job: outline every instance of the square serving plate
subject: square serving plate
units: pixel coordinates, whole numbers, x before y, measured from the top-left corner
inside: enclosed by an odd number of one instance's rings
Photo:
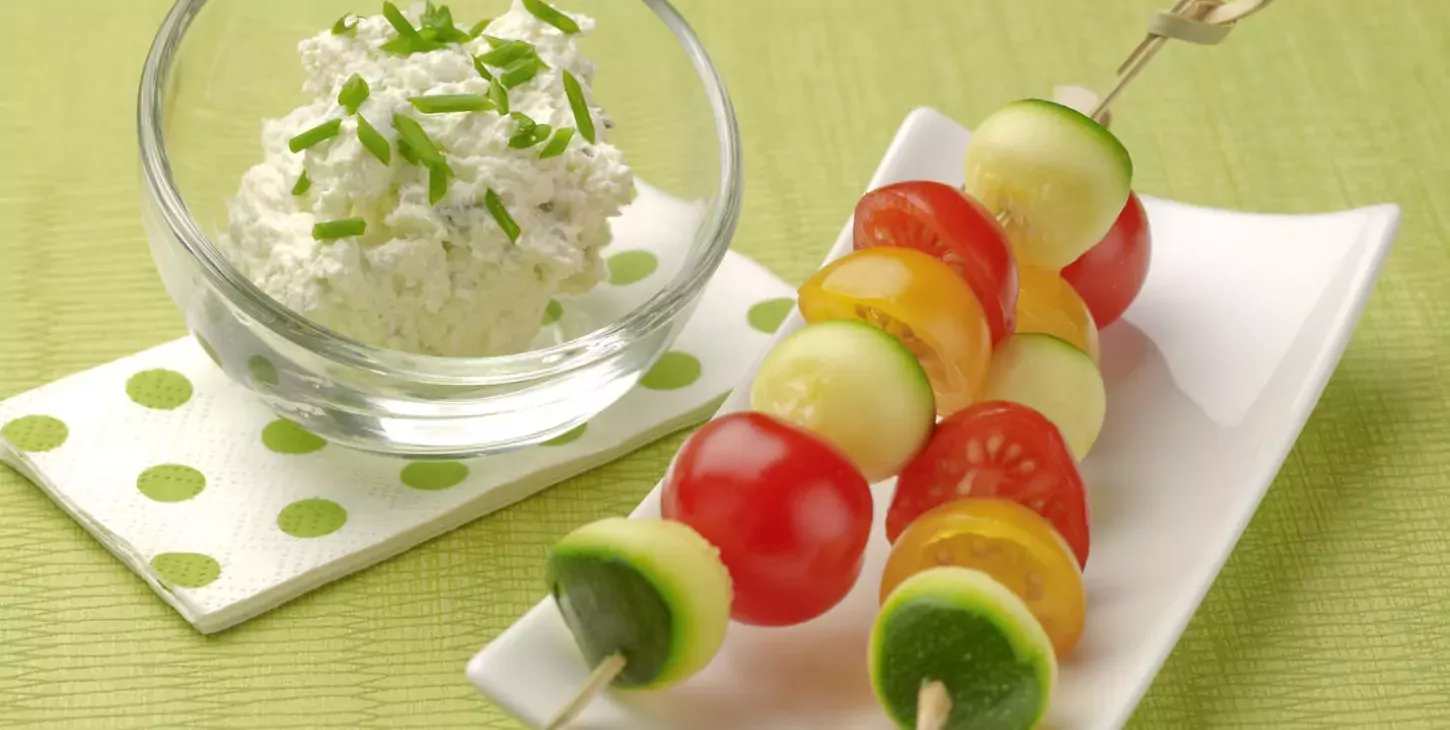
[[[1100,439],[1082,466],[1089,491],[1093,553],[1084,575],[1089,610],[1082,642],[1063,661],[1046,728],[1118,728],[1125,723],[1199,604],[1297,438],[1350,337],[1398,228],[1400,211],[1394,204],[1319,215],[1262,215],[1212,210],[1143,196],[1155,242],[1150,273],[1142,293],[1123,319],[1102,331],[1102,367],[1108,391],[1108,414]],[[841,604],[815,621],[782,630],[731,624],[723,649],[707,669],[676,688],[650,693],[613,693],[599,696],[572,727],[690,730],[887,730],[891,725],[872,699],[867,672],[867,638],[877,608],[876,591],[888,548],[881,522],[894,485],[890,481],[874,486],[877,522],[859,583]],[[551,598],[546,598],[471,660],[466,674],[485,696],[533,728],[541,725],[564,705],[589,674]],[[910,179],[934,179],[959,186],[969,131],[935,111],[921,108],[907,117],[869,187]],[[745,409],[751,372],[721,411]],[[658,516],[658,486],[634,512],[635,517]],[[826,260],[851,250],[849,221]],[[776,333],[777,340],[803,325],[795,312]]]

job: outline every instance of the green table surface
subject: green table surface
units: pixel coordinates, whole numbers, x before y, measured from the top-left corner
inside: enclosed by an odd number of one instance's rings
[[[1315,413],[1252,524],[1135,716],[1133,728],[1450,727],[1450,368],[1450,247],[1450,31],[1444,0],[1283,0],[1239,27],[1222,47],[1170,46],[1117,108],[1115,128],[1135,155],[1139,191],[1203,205],[1270,212],[1316,212],[1392,201],[1405,207],[1403,230],[1361,325]],[[588,519],[626,513],[654,484],[683,437],[675,436],[213,638],[199,636],[33,486],[0,468],[0,726],[141,727],[517,727],[475,693],[461,674],[466,660],[542,595],[537,569],[549,542]],[[1054,84],[1080,82],[1102,88],[1160,0],[681,0],[718,64],[737,102],[747,157],[748,193],[735,246],[795,284],[810,274],[833,239],[906,112],[931,105],[968,124],[1017,96],[1048,94]],[[182,335],[184,331],[154,272],[139,220],[133,101],[142,59],[169,0],[5,0],[0,7],[0,361],[0,398]]]

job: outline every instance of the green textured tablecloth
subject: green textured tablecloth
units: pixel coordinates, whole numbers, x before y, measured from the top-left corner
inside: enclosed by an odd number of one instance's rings
[[[1268,498],[1134,719],[1133,727],[1450,727],[1450,395],[1450,246],[1450,27],[1445,0],[1284,0],[1244,25],[1220,48],[1171,46],[1119,105],[1114,126],[1135,155],[1138,190],[1194,203],[1259,211],[1312,212],[1391,201],[1406,208],[1402,233],[1351,347]],[[537,570],[548,543],[584,520],[627,512],[658,478],[681,439],[677,436],[211,639],[198,635],[36,489],[0,467],[0,725],[85,727],[515,727],[476,695],[460,673],[467,658],[541,596]],[[679,3],[709,46],[737,102],[747,153],[748,194],[736,246],[795,283],[814,270],[903,117],[915,105],[932,105],[968,124],[1018,95],[1045,95],[1059,82],[1102,86],[1160,0],[684,0]],[[184,331],[152,268],[139,221],[133,118],[139,66],[168,0],[3,0],[0,8],[0,374],[0,398],[181,335]]]

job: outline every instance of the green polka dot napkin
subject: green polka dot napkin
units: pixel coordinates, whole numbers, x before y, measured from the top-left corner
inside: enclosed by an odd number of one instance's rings
[[[30,391],[0,404],[0,459],[25,474],[202,633],[228,628],[336,578],[352,573],[706,417],[758,356],[792,305],[792,289],[757,265],[733,253],[727,257],[675,344],[622,400],[590,422],[543,445],[468,461],[415,462],[356,452],[333,445],[270,412],[251,393],[227,379],[196,340],[184,338]],[[658,266],[653,256],[624,251],[610,259],[610,286],[626,286],[650,276]],[[252,375],[263,382],[278,377],[266,360],[252,363]]]

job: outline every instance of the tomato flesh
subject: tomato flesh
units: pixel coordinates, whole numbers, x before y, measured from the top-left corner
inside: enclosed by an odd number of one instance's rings
[[[857,250],[879,246],[897,246],[917,249],[941,260],[968,284],[979,301],[989,326],[993,343],[1013,333],[1018,286],[1016,266],[1005,232],[986,208],[957,189],[935,181],[916,180],[891,184],[869,192],[861,198],[856,207],[853,230],[853,248]]]
[[[990,330],[978,300],[969,286],[940,260],[915,249],[897,247],[874,247],[845,254],[816,273],[799,289],[798,308],[806,322],[815,323],[833,319],[853,320],[873,325],[895,336],[920,362],[933,388],[938,414],[945,416],[977,400],[991,357]]]
[[[1099,329],[1108,326],[1122,315],[1140,293],[1147,276],[1151,259],[1151,233],[1146,213],[1136,193],[1131,193],[1126,205],[1107,235],[1078,259],[1062,270],[1061,275],[1082,297]]]
[[[860,572],[874,512],[867,480],[845,456],[821,439],[773,417],[754,412],[738,412],[719,417],[702,427],[683,445],[666,479],[661,500],[662,516],[688,524],[717,548],[733,582],[732,618],[744,624],[785,627],[813,619],[836,605],[854,585]]]
[[[893,543],[918,516],[942,504],[967,497],[993,497],[1017,502],[1046,518],[1071,548],[1080,566],[1085,566],[1090,545],[1085,486],[1072,455],[1056,427],[1036,410],[1016,403],[993,401],[976,404],[939,423],[929,444],[898,477],[896,491],[886,517],[887,538]]]

